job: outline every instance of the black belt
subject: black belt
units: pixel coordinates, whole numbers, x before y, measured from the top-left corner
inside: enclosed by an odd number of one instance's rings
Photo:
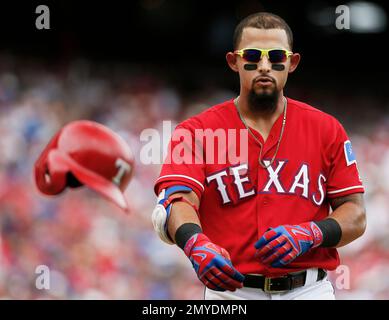
[[[287,291],[295,289],[304,286],[306,279],[307,271],[303,271],[301,272],[293,273],[280,277],[272,278],[266,277],[262,275],[246,274],[243,284],[244,287],[256,288],[261,289],[265,292],[270,293],[278,293]],[[324,279],[326,275],[326,271],[322,269],[318,269],[317,281]]]

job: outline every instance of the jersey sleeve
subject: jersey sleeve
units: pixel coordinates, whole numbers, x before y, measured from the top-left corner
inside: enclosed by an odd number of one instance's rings
[[[172,135],[168,148],[167,155],[162,166],[160,174],[155,183],[154,191],[158,195],[161,190],[176,185],[183,185],[189,187],[195,192],[200,200],[204,190],[205,172],[203,157],[203,151],[202,144],[197,141],[195,137],[195,129],[200,128],[197,122],[189,122],[187,121],[177,126]]]
[[[364,193],[364,188],[358,170],[356,157],[352,147],[351,142],[343,126],[335,119],[335,135],[332,135],[333,140],[329,149],[330,165],[327,183],[327,198],[334,198],[344,196],[355,193]]]

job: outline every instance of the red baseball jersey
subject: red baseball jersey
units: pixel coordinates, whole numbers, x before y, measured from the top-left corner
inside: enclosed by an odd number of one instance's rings
[[[297,224],[326,218],[330,212],[329,198],[364,192],[350,140],[341,124],[333,117],[302,102],[287,98],[286,122],[283,135],[274,162],[266,169],[259,164],[261,145],[247,131],[232,100],[216,105],[178,125],[173,133],[167,157],[155,185],[156,195],[165,188],[175,185],[183,185],[193,188],[200,200],[199,215],[203,231],[213,242],[224,248],[230,253],[233,265],[243,274],[253,273],[274,276],[314,267],[332,270],[339,266],[339,257],[336,248],[315,248],[296,259],[284,268],[274,268],[266,266],[254,258],[255,250],[254,245],[268,228],[286,224]],[[283,113],[274,124],[265,143],[261,135],[251,127],[252,132],[263,145],[262,157],[264,164],[269,164],[275,153],[282,125]],[[229,134],[224,143],[225,147],[203,140],[199,143],[197,132],[209,129],[215,132],[236,132],[236,137]],[[238,156],[242,142],[241,137],[247,137],[248,157],[225,157],[232,147],[238,147]],[[190,152],[189,156],[180,161],[176,155]],[[210,162],[207,156],[213,152],[213,157]]]

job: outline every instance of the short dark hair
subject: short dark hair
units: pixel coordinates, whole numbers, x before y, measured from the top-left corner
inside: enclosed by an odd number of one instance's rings
[[[282,18],[277,15],[271,13],[265,12],[259,12],[250,15],[245,18],[239,23],[235,29],[233,36],[233,46],[234,50],[236,50],[241,40],[242,34],[245,27],[251,27],[261,29],[281,29],[285,30],[288,38],[288,43],[292,51],[293,45],[293,35],[292,31],[289,26]]]

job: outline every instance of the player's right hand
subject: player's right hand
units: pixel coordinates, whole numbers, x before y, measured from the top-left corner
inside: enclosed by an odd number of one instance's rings
[[[238,288],[242,288],[243,284],[244,276],[233,267],[228,252],[224,249],[211,242],[209,238],[202,233],[197,233],[190,238],[185,245],[184,251],[188,258],[190,259],[199,279],[204,283],[204,285],[210,289],[218,291],[234,291]]]

